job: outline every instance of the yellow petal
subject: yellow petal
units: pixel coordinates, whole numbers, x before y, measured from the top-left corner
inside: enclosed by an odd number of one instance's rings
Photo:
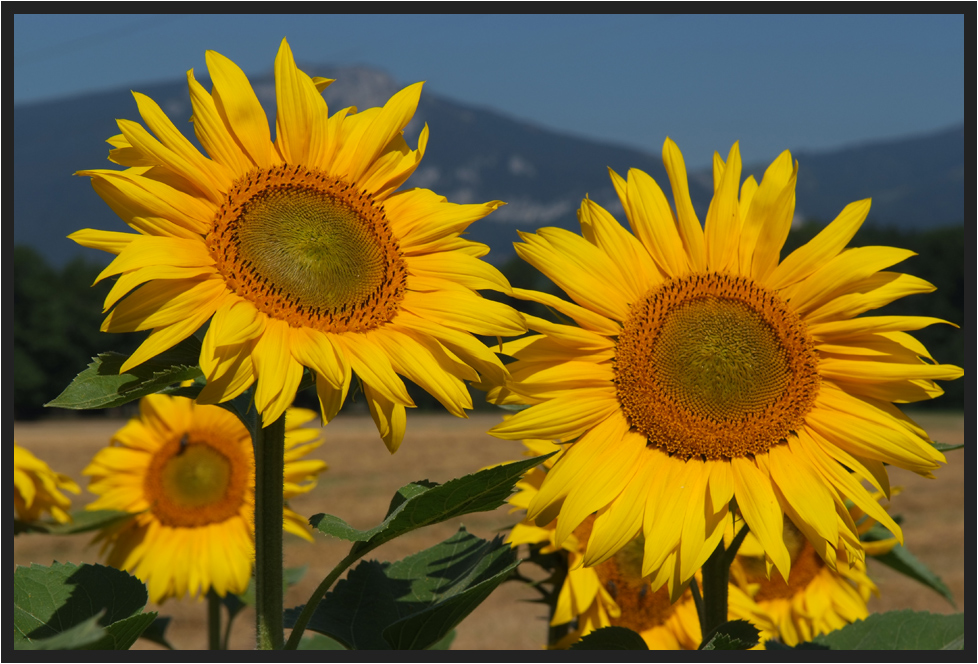
[[[658,185],[649,175],[639,169],[629,169],[626,187],[626,195],[622,202],[635,235],[654,260],[656,265],[663,274],[673,277],[684,275],[689,272],[689,261],[671,210],[665,197]],[[648,288],[639,291],[642,295]]]
[[[254,164],[260,168],[268,168],[271,164],[271,144],[268,120],[265,113],[246,76],[238,66],[226,57],[208,49],[205,58],[213,84],[212,94],[216,108],[239,145]]]
[[[690,198],[684,161],[681,152],[673,141],[667,137],[663,147],[663,161],[670,181],[677,214],[678,228],[688,255],[693,271],[698,272],[704,271],[707,267],[703,228],[697,217]]]
[[[784,578],[788,578],[790,567],[790,556],[782,538],[783,526],[783,512],[771,486],[770,476],[765,475],[752,461],[742,457],[734,457],[731,462],[731,466],[738,506],[747,524],[760,542],[767,555]]]
[[[619,409],[614,389],[601,389],[581,390],[571,396],[554,399],[519,412],[510,419],[490,429],[488,433],[502,439],[517,440],[523,438],[537,438],[559,440],[571,440],[604,420]]]
[[[276,97],[278,105],[278,112],[276,118],[277,144],[286,162],[292,164],[303,164],[313,167],[324,167],[323,159],[328,141],[328,110],[325,102],[311,79],[297,68],[288,41],[283,38],[275,62]]]
[[[348,359],[352,368],[357,374],[365,385],[369,385],[378,396],[386,400],[405,406],[414,407],[414,402],[408,394],[403,382],[394,371],[386,354],[364,334],[360,333],[329,334],[331,341],[340,348]]]
[[[268,318],[265,328],[255,345],[252,356],[257,382],[255,393],[255,404],[262,417],[262,426],[267,427],[277,420],[293,401],[303,373],[302,367],[291,355],[291,332],[288,324],[273,318]]]
[[[252,166],[252,162],[237,143],[221,116],[212,97],[194,77],[192,69],[186,73],[193,112],[194,131],[198,140],[213,160],[225,166],[231,174],[245,174]]]
[[[740,247],[741,274],[752,276],[761,282],[777,266],[781,250],[790,228],[794,211],[797,165],[793,166],[790,152],[786,150],[768,167],[756,192],[751,198],[743,228]]]
[[[114,254],[119,254],[135,239],[140,236],[135,234],[91,229],[82,229],[71,234],[67,237],[84,247],[102,250]]]
[[[813,239],[793,252],[773,270],[768,280],[769,286],[778,289],[786,287],[805,279],[823,265],[834,258],[844,249],[863,223],[870,209],[870,198],[848,204],[834,221],[829,224]]]
[[[406,425],[406,419],[404,406],[387,399],[365,382],[364,387],[364,394],[368,404],[371,415],[384,442],[391,454],[395,453],[402,443]]]
[[[741,229],[738,195],[740,185],[741,167],[739,146],[736,142],[731,149],[723,174],[708,210],[704,231],[706,244],[707,264],[708,269],[719,272],[724,271],[733,264],[739,244]]]

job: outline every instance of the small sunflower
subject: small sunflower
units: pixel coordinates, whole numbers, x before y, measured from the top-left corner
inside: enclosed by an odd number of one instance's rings
[[[786,582],[777,570],[771,570],[769,579],[763,550],[755,539],[748,535],[731,569],[731,577],[743,593],[731,596],[731,604],[751,615],[749,619],[761,630],[761,642],[776,638],[791,647],[837,629],[868,616],[867,602],[871,594],[879,594],[876,585],[868,578],[865,561],[857,559],[851,567],[841,558],[833,569],[824,563],[811,544],[790,521],[785,521],[785,539],[792,561],[790,581]]]
[[[244,592],[249,584],[254,556],[254,457],[250,434],[235,416],[218,406],[196,404],[190,399],[153,394],[140,400],[140,413],[113,436],[110,446],[100,451],[83,473],[90,476],[89,490],[100,497],[86,508],[135,512],[135,517],[96,536],[109,565],[129,571],[146,583],[151,601],[160,602],[169,597],[204,594],[211,588],[219,595]],[[299,427],[317,417],[313,411],[291,407],[286,413],[284,497],[288,499],[313,489],[317,475],[328,467],[322,461],[303,458],[321,444],[319,429]],[[286,507],[283,516],[283,529],[311,541],[307,521]]]
[[[66,523],[72,520],[67,511],[71,504],[71,500],[61,492],[66,491],[77,494],[81,491],[79,487],[69,476],[53,471],[49,466],[26,449],[14,443],[15,459],[15,514],[18,519],[29,522],[39,520],[45,511],[50,513],[53,519],[60,523]]]
[[[293,400],[305,366],[315,371],[323,416],[328,422],[342,406],[355,371],[381,435],[393,453],[404,434],[405,408],[414,405],[399,374],[418,384],[458,417],[473,405],[463,380],[503,379],[503,365],[472,333],[494,336],[519,334],[526,329],[518,312],[483,298],[474,289],[510,290],[502,273],[479,259],[489,248],[459,237],[468,226],[503,203],[456,205],[424,188],[396,192],[421,162],[429,132],[425,126],[415,151],[401,137],[419,102],[420,82],[395,94],[385,106],[361,111],[349,107],[331,115],[320,93],[332,80],[310,77],[297,68],[284,39],[275,62],[277,111],[275,142],[271,140],[267,117],[243,71],[227,58],[210,50],[205,57],[213,86],[210,93],[187,72],[195,134],[209,156],[200,153],[150,98],[134,92],[146,128],[130,120],[118,120],[121,134],[109,139],[111,160],[127,169],[80,171],[91,178],[94,189],[137,234],[84,229],[69,236],[81,245],[119,254],[99,277],[119,276],[106,300],[103,332],[153,331],[121,368],[123,372],[165,351],[210,321],[199,360],[208,381],[198,401],[217,404],[235,397],[257,381],[255,401],[266,425],[276,420]]]
[[[732,499],[771,562],[788,579],[792,561],[782,536],[785,514],[805,534],[827,565],[834,569],[839,550],[851,564],[865,556],[856,528],[844,506],[848,498],[900,538],[900,530],[861,483],[862,479],[888,494],[887,462],[929,477],[945,460],[921,428],[892,404],[930,399],[943,393],[934,381],[961,377],[960,367],[935,363],[924,346],[906,333],[943,320],[912,316],[859,316],[903,296],[933,290],[931,283],[884,269],[912,255],[910,251],[886,247],[844,248],[867,216],[869,200],[852,203],[816,237],[781,261],[780,253],[793,218],[797,167],[786,150],[767,170],[759,186],[751,176],[741,185],[741,160],[735,144],[726,160],[714,157],[714,196],[702,227],[691,205],[682,154],[667,138],[663,156],[677,206],[674,214],[655,180],[639,170],[611,177],[634,233],[629,233],[605,210],[586,198],[578,211],[583,237],[554,227],[523,235],[516,252],[561,287],[574,302],[543,293],[514,289],[515,296],[545,304],[577,324],[558,324],[527,315],[528,326],[538,334],[507,343],[512,380],[489,391],[490,401],[531,406],[490,431],[498,437],[551,439],[570,443],[529,506],[529,516],[542,525],[559,515],[555,541],[560,546],[589,515],[597,514],[583,564],[600,565],[641,533],[645,538],[643,575],[652,575],[655,590],[668,583],[674,599],[721,541]]]
[[[640,634],[650,649],[669,650],[698,648],[702,639],[699,620],[691,592],[687,591],[673,604],[666,589],[652,590],[648,579],[642,576],[642,546],[641,537],[632,541],[607,560],[593,567],[583,567],[583,556],[594,520],[589,517],[560,545],[555,544],[556,520],[541,528],[528,519],[514,526],[506,539],[513,547],[523,544],[540,547],[541,554],[562,552],[566,556],[568,571],[560,591],[551,622],[553,626],[574,622],[573,628],[553,648],[566,648],[593,631],[611,625],[626,627]],[[524,510],[532,501],[559,454],[545,461],[545,466],[532,468],[516,486],[518,490],[507,500],[514,510]],[[524,440],[531,457],[561,450],[556,444],[542,440]],[[731,606],[731,619],[752,617],[758,610],[749,599]]]

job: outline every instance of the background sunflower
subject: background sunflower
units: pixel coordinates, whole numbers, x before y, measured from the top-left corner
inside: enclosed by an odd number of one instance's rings
[[[102,542],[101,552],[108,564],[129,571],[146,583],[151,601],[157,602],[186,594],[201,595],[212,589],[219,595],[244,592],[250,581],[254,556],[254,458],[250,434],[235,416],[218,406],[199,405],[185,398],[151,395],[140,400],[140,414],[115,433],[109,446],[98,453],[83,472],[90,477],[89,490],[100,497],[86,508],[131,511],[135,516],[119,525],[107,527],[93,541]],[[308,492],[315,486],[317,475],[327,469],[325,462],[303,458],[322,443],[320,431],[301,427],[317,416],[313,411],[292,408],[286,413],[284,495],[286,499]],[[286,507],[283,514],[283,529],[311,541],[307,520]]]

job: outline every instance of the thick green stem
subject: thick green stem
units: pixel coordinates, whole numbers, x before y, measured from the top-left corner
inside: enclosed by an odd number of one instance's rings
[[[221,630],[220,619],[221,600],[212,587],[207,593],[208,631],[208,648],[211,650],[221,650],[220,634]]]
[[[728,601],[729,562],[726,563],[725,548],[722,539],[702,569],[703,583],[703,622],[701,626],[704,639],[717,627],[727,621]]]
[[[556,607],[560,592],[565,582],[568,572],[567,559],[563,556],[554,556],[555,563],[552,578],[552,584],[550,593],[547,598],[548,608],[548,618],[551,622],[556,611]],[[548,621],[548,646],[552,648],[558,644],[570,631],[570,623],[555,625]]]
[[[274,422],[261,430],[255,443],[256,480],[255,485],[255,524],[256,632],[258,649],[282,649],[284,642],[283,613],[283,508],[285,413]]]
[[[728,621],[728,595],[729,571],[738,550],[749,529],[745,524],[731,542],[729,549],[725,547],[722,539],[702,569],[703,589],[702,612],[700,616],[702,633],[704,640],[715,628]]]

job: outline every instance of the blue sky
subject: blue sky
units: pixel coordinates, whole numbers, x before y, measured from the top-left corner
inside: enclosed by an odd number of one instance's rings
[[[769,161],[784,148],[822,150],[865,141],[926,132],[964,122],[964,16],[805,16],[631,15],[567,16],[519,15],[464,16],[362,15],[15,15],[15,63],[14,100],[16,104],[180,78],[189,67],[204,73],[204,50],[214,49],[233,59],[248,73],[269,72],[281,37],[287,37],[299,63],[362,64],[384,69],[403,84],[426,80],[426,90],[569,133],[659,153],[666,135],[677,141],[691,167],[709,166],[714,149],[725,155],[734,140],[740,140],[745,163]]]

